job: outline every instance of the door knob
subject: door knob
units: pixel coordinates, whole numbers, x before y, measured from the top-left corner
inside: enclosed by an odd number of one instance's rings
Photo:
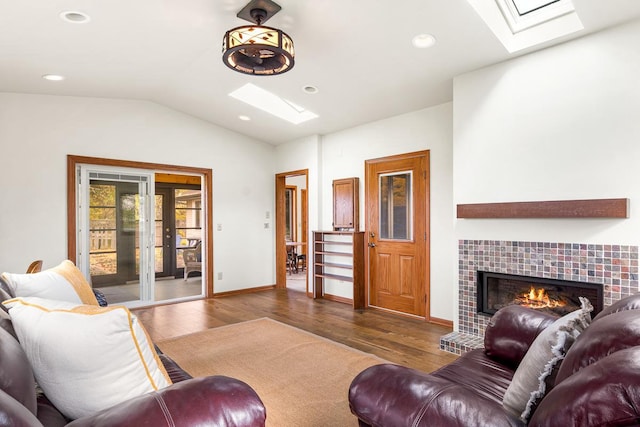
[[[368,243],[368,245],[371,249],[372,248],[376,247],[376,244],[372,242]]]

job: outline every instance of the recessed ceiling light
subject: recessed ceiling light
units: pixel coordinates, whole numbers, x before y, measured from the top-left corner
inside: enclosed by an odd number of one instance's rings
[[[302,107],[282,98],[275,94],[250,83],[248,83],[243,86],[233,91],[228,95],[254,107],[288,121],[294,124],[298,124],[314,118],[319,117],[314,113],[309,111]]]
[[[43,79],[51,81],[61,81],[65,79],[65,77],[61,75],[51,74],[47,74],[42,76]]]
[[[252,119],[248,116],[244,115],[239,115],[238,118],[239,119],[243,121],[249,121]]]
[[[316,87],[311,85],[307,85],[302,88],[303,92],[310,94],[314,94],[318,93],[319,89]]]
[[[86,23],[90,21],[90,17],[86,14],[82,12],[76,11],[65,11],[60,13],[60,17],[64,20],[71,23]]]
[[[414,47],[419,48],[427,48],[433,46],[436,42],[436,40],[434,36],[429,34],[420,34],[416,36],[412,39],[412,43]]]

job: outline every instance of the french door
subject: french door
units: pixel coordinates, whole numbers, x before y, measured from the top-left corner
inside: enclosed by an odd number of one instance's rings
[[[175,184],[157,183],[155,188],[156,208],[155,218],[156,244],[155,257],[156,255],[155,270],[156,278],[165,277],[172,277],[179,278],[184,277],[184,251],[193,249],[204,240],[203,229],[202,194],[200,186],[185,184]],[[190,278],[201,274],[197,271],[195,275],[191,274]]]
[[[122,284],[139,278],[139,243],[140,233],[137,224],[140,192],[137,183],[95,179],[89,180],[89,265],[93,284],[97,286],[112,284]]]
[[[155,229],[156,233],[155,244],[155,253],[156,257],[155,264],[155,273],[156,277],[168,277],[174,275],[175,257],[175,228],[172,219],[172,193],[171,189],[165,188],[156,188],[155,193],[156,204],[155,219]]]
[[[150,274],[155,258],[155,200],[153,180],[153,174],[146,171],[116,169],[81,165],[78,171],[78,237],[76,263],[85,276],[90,277],[93,287],[119,286],[134,283],[126,288],[128,301],[153,300],[153,292],[154,274]]]

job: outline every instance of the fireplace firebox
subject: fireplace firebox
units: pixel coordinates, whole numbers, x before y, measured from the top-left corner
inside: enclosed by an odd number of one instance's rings
[[[505,274],[492,272],[477,271],[477,302],[478,312],[491,315],[501,308],[514,304],[527,306],[542,311],[556,314],[562,316],[581,307],[579,297],[586,297],[594,307],[592,314],[594,317],[603,307],[603,285],[590,283]]]

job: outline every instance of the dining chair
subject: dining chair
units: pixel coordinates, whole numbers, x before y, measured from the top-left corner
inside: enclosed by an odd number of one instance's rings
[[[297,258],[294,246],[288,246],[286,247],[287,253],[287,270],[289,274],[292,274],[295,270],[296,274],[298,272],[297,263]]]

